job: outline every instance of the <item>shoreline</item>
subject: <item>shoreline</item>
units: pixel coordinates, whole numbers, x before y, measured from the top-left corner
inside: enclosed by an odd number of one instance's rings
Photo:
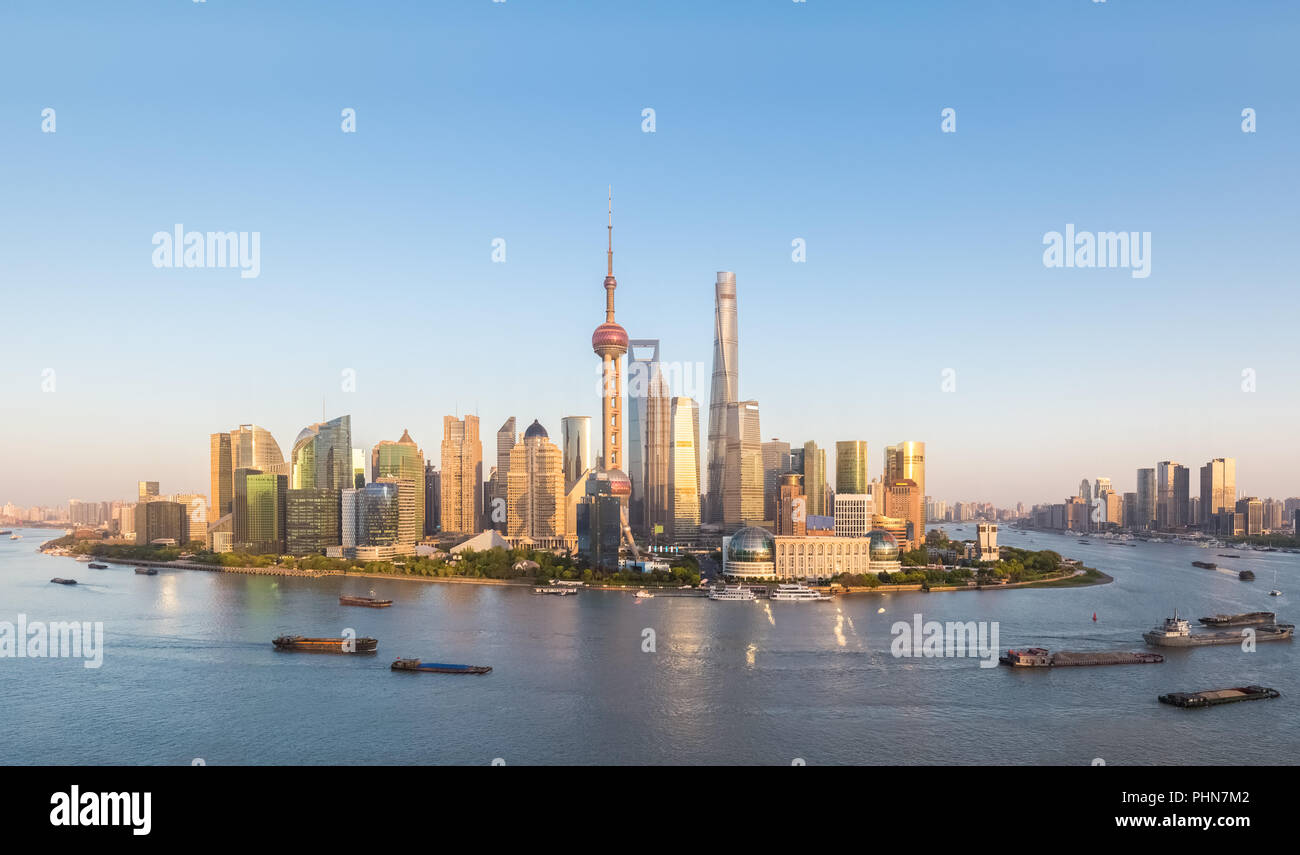
[[[427,576],[330,570],[301,570],[278,567],[229,567],[191,562],[169,562],[146,559],[126,560],[101,557],[94,560],[126,566],[145,566],[166,569],[310,579],[331,578],[361,578],[438,583],[481,585],[504,587],[534,587],[548,584],[534,579],[499,579],[459,576]],[[1093,568],[1100,578],[1070,582],[1088,571],[1084,567],[1061,576],[1044,579],[995,585],[934,586],[927,589],[920,584],[902,585],[885,585],[869,588],[848,588],[831,592],[833,596],[883,595],[901,593],[942,593],[958,591],[993,591],[1039,587],[1044,588],[1079,588],[1108,584],[1114,581],[1112,576]],[[708,593],[707,589],[693,588],[624,585],[584,584],[578,590],[617,592],[633,594],[643,588],[652,592],[656,597],[706,598]],[[70,554],[48,552],[41,548],[42,554],[52,557],[76,558]],[[766,586],[779,583],[758,583]]]

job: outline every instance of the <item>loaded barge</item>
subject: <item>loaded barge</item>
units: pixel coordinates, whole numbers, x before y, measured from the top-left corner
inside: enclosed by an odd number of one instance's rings
[[[1249,700],[1264,699],[1274,699],[1280,697],[1280,692],[1274,689],[1257,685],[1239,687],[1190,693],[1176,692],[1158,696],[1158,700],[1163,703],[1185,708],[1197,708]]]
[[[491,666],[477,666],[457,664],[431,663],[423,663],[420,659],[398,658],[391,666],[391,670],[402,671],[453,674],[486,674],[492,670]]]
[[[1159,664],[1165,660],[1161,654],[1122,651],[1084,652],[1061,651],[1054,654],[1043,648],[1034,647],[1021,650],[1009,649],[1006,655],[998,657],[1001,664],[1017,667],[1055,667],[1142,664]]]
[[[362,596],[340,595],[339,600],[339,605],[368,607],[377,608],[382,608],[391,606],[393,601],[390,599],[381,599],[371,596]]]
[[[1191,565],[1205,569],[1217,569],[1217,564],[1212,562],[1193,561]]]
[[[142,575],[153,576],[158,574],[157,569],[153,567],[137,566],[134,569],[135,574]]]
[[[1143,637],[1146,643],[1154,646],[1177,647],[1187,647],[1211,645],[1234,644],[1242,642],[1248,632],[1254,633],[1254,640],[1258,642],[1290,639],[1294,633],[1295,625],[1271,623],[1259,625],[1239,631],[1234,630],[1214,631],[1192,634],[1188,620],[1179,618],[1175,612],[1174,617],[1166,618],[1163,625],[1145,633]]]
[[[315,638],[285,635],[272,640],[276,650],[283,650],[343,654],[377,652],[377,638]]]
[[[1220,614],[1198,618],[1201,624],[1218,627],[1244,626],[1266,624],[1274,624],[1277,616],[1272,612],[1253,612],[1232,615]]]

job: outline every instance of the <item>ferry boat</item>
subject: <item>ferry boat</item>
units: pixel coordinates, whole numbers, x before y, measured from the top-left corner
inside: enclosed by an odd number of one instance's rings
[[[1176,612],[1174,616],[1164,620],[1163,625],[1143,634],[1144,641],[1153,646],[1186,647],[1240,643],[1245,636],[1243,631],[1229,630],[1191,634],[1189,621],[1179,618]],[[1294,625],[1270,623],[1258,626],[1249,631],[1253,632],[1255,641],[1288,640],[1294,635]]]
[[[720,588],[715,588],[711,590],[708,596],[709,600],[728,601],[752,601],[756,598],[754,592],[750,589],[743,586],[725,586]]]
[[[1199,622],[1206,625],[1219,627],[1243,626],[1275,623],[1276,615],[1272,612],[1253,612],[1233,615],[1221,614],[1199,618]]]
[[[492,670],[491,666],[477,666],[458,664],[432,663],[423,663],[420,659],[412,658],[399,658],[392,663],[391,670],[431,673],[460,674],[486,674]]]
[[[550,587],[538,587],[534,588],[534,593],[561,596],[576,595],[579,589],[575,587],[566,587],[552,586]]]
[[[377,649],[377,638],[314,638],[287,635],[278,637],[272,642],[277,650],[284,650],[340,654],[361,653],[374,653]]]
[[[1185,708],[1197,708],[1256,699],[1274,699],[1280,697],[1280,692],[1274,689],[1257,685],[1238,687],[1189,693],[1175,692],[1158,696],[1158,700],[1163,703]]]
[[[75,585],[77,584],[76,580],[72,579],[67,579],[56,577],[49,580],[53,583],[64,585]]]
[[[134,572],[139,575],[144,575],[153,576],[158,574],[157,568],[141,566],[134,567]]]
[[[828,601],[832,599],[831,595],[821,593],[801,584],[779,584],[769,595],[770,599],[776,601]]]
[[[107,569],[108,565],[92,562],[87,564],[88,568],[93,569]]]
[[[383,608],[391,606],[393,601],[390,599],[381,599],[374,597],[372,591],[372,596],[339,595],[339,605],[379,608]]]

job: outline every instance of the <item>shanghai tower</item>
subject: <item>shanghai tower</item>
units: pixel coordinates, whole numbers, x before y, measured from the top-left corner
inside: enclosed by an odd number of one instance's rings
[[[718,272],[715,287],[715,334],[709,422],[707,461],[707,522],[720,524],[723,520],[723,477],[728,439],[727,430],[727,417],[728,405],[738,403],[738,336],[735,274],[731,272]]]

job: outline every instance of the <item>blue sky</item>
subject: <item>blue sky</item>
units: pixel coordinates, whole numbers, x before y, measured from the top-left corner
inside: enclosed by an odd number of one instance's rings
[[[162,491],[208,491],[207,434],[250,421],[267,426],[286,449],[302,425],[350,412],[357,446],[410,434],[436,456],[443,414],[478,411],[489,435],[510,415],[558,432],[561,415],[595,413],[598,401],[590,332],[602,319],[606,185],[614,184],[618,318],[634,338],[660,338],[664,359],[711,366],[714,272],[735,270],[739,289],[741,396],[759,400],[765,439],[867,439],[874,477],[884,445],[908,438],[927,441],[929,493],[948,500],[1056,501],[1098,474],[1131,491],[1137,466],[1235,455],[1241,490],[1275,496],[1300,494],[1296,340],[1297,8],[1294,3],[1124,2],[573,2],[51,3],[10,1],[0,8],[0,284],[5,322],[0,348],[0,499],[29,504],[131,496],[136,479],[162,480]],[[1070,223],[1082,230],[1152,232],[1151,277],[1134,280],[1126,270],[1045,269],[1042,236]],[[232,269],[154,269],[151,236],[178,223],[199,231],[260,231],[261,276],[244,280]],[[943,108],[957,110],[957,133],[940,132]],[[356,109],[357,133],[342,133],[340,110]],[[41,133],[43,108],[56,108],[57,133]],[[506,239],[507,263],[491,263],[492,239]],[[1241,132],[1244,107],[1257,110],[1258,132]],[[807,262],[791,262],[792,239],[807,241]],[[642,133],[643,108],[656,110],[656,133]],[[340,391],[342,370],[356,370],[356,392]],[[1256,392],[1242,392],[1242,370],[1255,371]],[[946,368],[956,370],[956,392],[941,391]],[[42,391],[42,371],[53,368],[56,391]]]

